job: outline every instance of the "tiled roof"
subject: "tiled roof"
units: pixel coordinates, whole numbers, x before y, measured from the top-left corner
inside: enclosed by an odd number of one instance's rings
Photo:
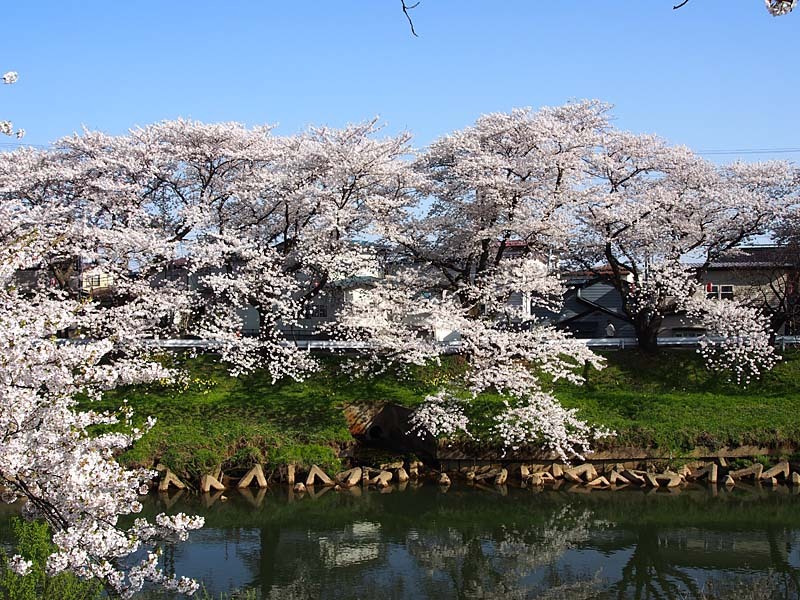
[[[756,268],[789,267],[794,265],[785,247],[771,246],[755,246],[736,248],[724,253],[716,260],[712,261],[708,268],[712,269],[737,268]]]

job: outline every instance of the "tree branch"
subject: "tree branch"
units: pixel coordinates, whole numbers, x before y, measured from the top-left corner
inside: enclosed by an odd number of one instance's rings
[[[419,1],[411,5],[407,5],[405,0],[401,0],[402,10],[405,15],[407,19],[412,33],[415,37],[419,37],[415,30],[414,24],[412,19],[408,11],[415,9],[420,3]]]

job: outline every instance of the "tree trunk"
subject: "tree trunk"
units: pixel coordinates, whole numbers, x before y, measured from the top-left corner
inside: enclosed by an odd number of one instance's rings
[[[632,320],[639,346],[642,351],[649,354],[654,354],[658,352],[658,345],[657,338],[663,318],[659,315],[654,315],[648,311],[637,313]]]
[[[770,322],[770,340],[773,344],[776,336],[782,334],[781,329],[783,329],[788,320],[786,312],[782,311],[771,314],[769,318]]]

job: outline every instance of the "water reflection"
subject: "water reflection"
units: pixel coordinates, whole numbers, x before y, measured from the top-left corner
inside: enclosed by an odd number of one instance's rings
[[[168,568],[203,580],[211,594],[242,588],[256,588],[264,598],[583,598],[700,599],[723,582],[745,580],[773,573],[778,597],[794,598],[800,583],[800,498],[787,490],[691,487],[676,493],[668,491],[647,492],[636,489],[585,492],[567,485],[558,490],[526,490],[513,487],[477,489],[455,483],[445,490],[433,485],[390,488],[390,494],[357,488],[339,491],[316,489],[300,496],[286,489],[229,491],[212,495],[163,495],[150,499],[145,512],[185,510],[205,514],[208,526],[191,537],[191,543],[163,549]]]

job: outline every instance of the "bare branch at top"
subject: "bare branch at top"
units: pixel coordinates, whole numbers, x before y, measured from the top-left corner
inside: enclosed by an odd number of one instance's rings
[[[406,4],[405,0],[401,0],[402,8],[403,12],[407,19],[412,33],[415,37],[419,37],[415,30],[414,24],[412,19],[408,11],[415,9],[420,3],[419,1],[410,6]]]

